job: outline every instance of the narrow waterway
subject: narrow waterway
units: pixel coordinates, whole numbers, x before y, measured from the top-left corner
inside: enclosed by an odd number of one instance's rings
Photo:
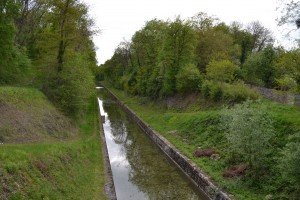
[[[98,99],[101,115],[105,116],[104,130],[112,171],[116,192],[118,200],[130,200],[157,199],[162,200],[166,199],[191,200],[207,200],[208,198],[201,194],[197,188],[191,182],[162,152],[149,138],[126,114],[108,95],[104,89],[99,89]]]

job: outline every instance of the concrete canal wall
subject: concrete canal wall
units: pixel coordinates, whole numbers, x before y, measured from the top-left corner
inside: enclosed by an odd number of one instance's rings
[[[143,131],[149,135],[149,136],[167,156],[190,178],[197,186],[200,189],[211,199],[216,200],[230,200],[230,197],[213,183],[209,176],[204,173],[195,163],[181,153],[180,154],[179,150],[153,129],[133,112],[130,108],[123,103],[112,93],[106,88],[105,88],[111,96],[132,119],[140,126]]]

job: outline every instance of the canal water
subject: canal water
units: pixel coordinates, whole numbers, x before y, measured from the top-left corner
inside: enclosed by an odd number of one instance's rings
[[[126,114],[108,95],[104,89],[99,89],[98,99],[101,115],[105,115],[105,123],[103,124],[113,177],[117,198],[119,200],[141,200],[145,199],[162,200],[168,199],[189,200],[208,200],[195,186],[162,152],[151,140]]]

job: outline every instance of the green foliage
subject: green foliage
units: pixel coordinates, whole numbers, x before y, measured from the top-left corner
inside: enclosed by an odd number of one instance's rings
[[[200,13],[186,21],[183,20],[178,17],[172,21],[163,21],[154,19],[146,23],[144,27],[136,32],[130,41],[125,41],[121,42],[111,59],[104,64],[105,70],[104,76],[114,87],[126,89],[130,94],[146,96],[153,98],[164,98],[175,95],[178,91],[188,93],[194,91],[196,87],[194,83],[188,83],[190,75],[197,73],[193,67],[186,67],[191,64],[195,64],[205,80],[208,80],[231,83],[235,81],[244,81],[249,84],[264,86],[269,88],[280,87],[285,90],[291,88],[293,92],[299,91],[300,80],[298,71],[297,50],[292,57],[283,50],[272,46],[273,40],[272,35],[269,30],[262,26],[258,21],[250,23],[245,29],[242,24],[235,22],[229,26],[215,18],[204,13]],[[233,84],[234,86],[225,86],[206,83],[202,88],[204,95],[216,100],[224,100],[227,102],[239,102],[243,100],[248,96],[254,99],[258,96],[248,89],[244,92],[239,93],[237,88],[245,89],[244,85]],[[283,69],[289,69],[285,73]],[[190,87],[186,86],[194,85]]]
[[[293,92],[300,92],[300,58],[299,49],[297,50],[285,51],[281,51],[278,56],[278,57],[274,66],[275,70],[275,76],[277,87],[278,85],[281,90],[290,90]]]
[[[94,82],[94,78],[90,70],[86,69],[84,66],[86,65],[85,60],[80,57],[81,56],[75,54],[73,59],[64,64],[64,69],[57,75],[53,75],[50,79],[47,86],[44,89],[50,98],[52,100],[66,113],[71,116],[78,116],[84,112],[87,105],[87,101],[93,93],[95,86]]]
[[[182,67],[189,63],[193,57],[194,49],[194,42],[196,38],[194,31],[189,23],[182,20],[178,16],[174,22],[170,23],[166,33],[166,38],[164,42],[163,49],[162,49],[159,61],[163,63],[162,65],[164,72],[164,76],[162,89],[160,92],[161,96],[167,96],[174,95],[176,91],[176,76]]]
[[[206,80],[202,85],[201,90],[202,95],[206,98],[209,99],[211,99],[215,101],[219,101],[222,100],[223,95],[223,91],[221,85],[221,83],[217,82],[210,81]]]
[[[255,100],[259,98],[259,94],[254,90],[248,87],[248,86],[241,82],[235,82],[231,84],[228,84],[226,83],[222,85],[223,91],[223,100],[230,103],[239,103],[249,99]]]
[[[220,61],[212,61],[207,65],[206,72],[207,78],[215,81],[228,82],[230,82],[234,80],[234,74],[236,70],[236,68],[234,64],[228,60],[224,60]]]
[[[270,87],[274,85],[274,68],[273,66],[276,54],[272,46],[268,46],[268,47],[261,51],[257,53],[253,53],[253,54],[249,56],[243,65],[242,68],[244,79],[246,81],[253,84],[258,85]]]
[[[235,63],[238,63],[241,51],[240,50],[240,46],[235,44],[233,38],[230,33],[226,31],[227,27],[221,27],[221,25],[213,28],[198,32],[198,39],[196,45],[195,54],[195,58],[197,65],[201,72],[205,72],[206,67],[210,62],[214,60],[219,61],[224,60],[228,60]]]
[[[1,1],[0,4],[0,47],[1,45],[0,52],[0,84],[18,84],[22,83],[30,65],[30,62],[26,55],[27,52],[22,47],[20,48],[15,45],[15,36],[17,31],[14,24],[14,20],[18,16],[19,12],[20,5],[14,1],[10,0],[5,1]]]
[[[273,121],[267,113],[265,108],[258,102],[247,101],[242,104],[237,105],[230,109],[227,108],[222,110],[221,125],[226,131],[225,135],[228,141],[230,149],[234,156],[238,156],[243,161],[248,163],[251,170],[257,173],[254,176],[259,177],[260,175],[260,170],[267,167],[266,165],[266,161],[271,152],[270,140],[274,135]]]
[[[299,193],[300,193],[300,174],[299,170],[300,160],[300,134],[299,132],[289,138],[289,144],[288,142],[282,152],[282,157],[280,157],[280,161],[279,159],[282,174],[291,184],[295,190]]]
[[[293,78],[288,75],[283,75],[285,76],[280,76],[282,77],[277,79],[275,78],[276,85],[277,84],[281,90],[286,91],[288,90],[292,92],[296,92],[297,90],[297,83]]]
[[[191,64],[187,64],[182,68],[180,70],[176,76],[176,88],[178,92],[194,92],[199,90],[199,84],[201,87],[202,78],[199,71],[195,65]]]
[[[235,82],[231,84],[227,83],[223,83],[212,81],[206,80],[202,85],[201,90],[201,94],[207,99],[211,99],[215,101],[223,101],[231,104],[234,103],[239,103],[248,99],[257,100],[259,97],[258,93],[254,90],[248,87],[248,86],[241,82]]]

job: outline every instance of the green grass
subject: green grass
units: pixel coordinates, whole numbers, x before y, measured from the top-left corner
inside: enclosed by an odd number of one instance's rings
[[[0,103],[6,104],[13,105],[16,107],[21,108],[31,109],[30,105],[31,106],[34,105],[42,105],[47,107],[45,108],[55,109],[48,101],[46,96],[38,90],[34,88],[17,87],[5,86],[1,86],[0,89]]]
[[[71,120],[66,117],[50,103],[45,95],[37,89],[29,88],[2,86],[0,89],[0,111],[1,115],[0,122],[0,142],[9,143],[22,143],[43,142],[51,140],[63,140],[72,137],[74,137],[78,134],[76,129]]]
[[[125,95],[125,92],[109,87],[110,90],[120,99],[133,110],[146,122],[153,128],[158,131],[188,157],[194,161],[198,166],[211,176],[215,182],[224,189],[232,194],[238,199],[264,199],[267,194],[272,194],[274,199],[292,199],[289,193],[290,189],[288,183],[282,180],[280,172],[276,168],[260,181],[252,183],[251,180],[242,180],[245,178],[224,179],[222,175],[225,169],[229,166],[228,159],[228,144],[224,134],[219,127],[219,119],[222,106],[218,105],[207,107],[201,105],[201,101],[181,110],[169,109],[165,108],[158,103],[154,103],[150,101],[146,102],[141,97]],[[300,130],[300,109],[294,106],[284,105],[264,100],[262,104],[266,105],[275,122],[276,135],[271,144],[275,147],[273,154],[275,158],[279,156],[281,150],[287,142],[288,136],[293,134]],[[220,160],[214,161],[207,158],[197,158],[193,156],[193,152],[198,148],[215,148],[221,156]],[[269,159],[275,167],[277,161]],[[172,130],[177,130],[178,133],[167,133]]]
[[[99,135],[98,114],[97,102],[94,96],[89,102],[89,107],[84,118],[77,122],[78,129],[78,134],[74,137],[67,138],[64,140],[45,140],[39,143],[15,144],[4,144],[0,145],[0,199],[102,199],[106,199],[104,192],[104,168],[101,144]],[[50,109],[54,108],[41,93],[33,89],[28,89],[5,87],[7,88],[0,88],[0,93],[5,91],[7,101],[4,94],[0,99],[0,103],[18,104],[21,108],[26,110],[31,101],[32,104],[39,103],[47,110],[47,103],[50,107]],[[27,95],[24,99],[20,99],[24,90]]]

